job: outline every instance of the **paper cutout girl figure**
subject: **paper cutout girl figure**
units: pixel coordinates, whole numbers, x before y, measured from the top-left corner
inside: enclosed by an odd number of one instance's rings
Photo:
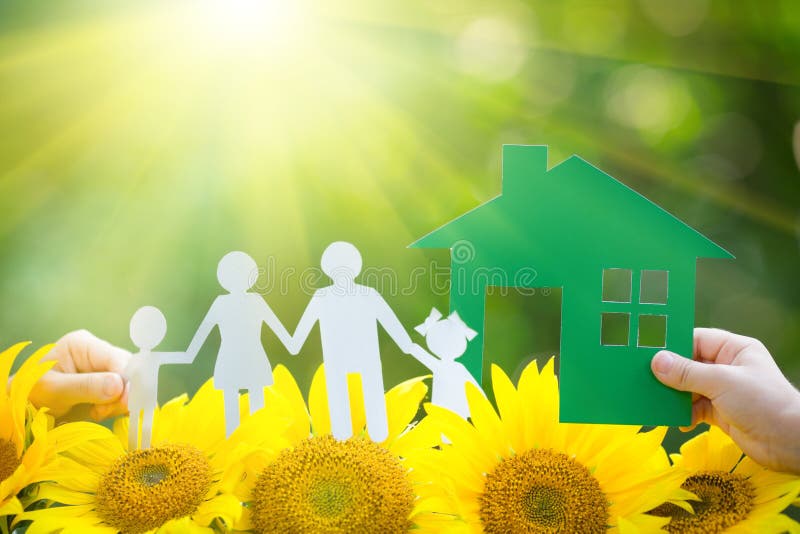
[[[218,264],[217,276],[220,284],[228,293],[217,297],[199,327],[187,350],[187,354],[194,360],[208,336],[216,325],[219,329],[221,341],[214,372],[214,387],[224,392],[224,411],[227,436],[239,426],[239,392],[246,389],[249,393],[250,414],[264,407],[264,393],[263,388],[273,384],[272,368],[261,342],[262,323],[266,323],[286,347],[290,347],[291,337],[260,294],[247,291],[255,284],[258,274],[257,266],[254,260],[244,252],[235,251],[225,255]]]
[[[128,406],[130,414],[129,423],[129,450],[136,450],[140,414],[142,419],[141,449],[146,449],[150,447],[153,417],[157,404],[159,366],[166,364],[188,363],[189,359],[185,352],[155,352],[151,351],[164,339],[167,328],[166,319],[160,310],[151,306],[145,306],[136,311],[130,322],[130,336],[135,346],[139,349],[139,353],[133,354],[122,375],[128,381]]]
[[[424,323],[414,329],[426,338],[427,346],[438,358],[434,357],[418,345],[414,345],[412,355],[432,371],[433,377],[432,404],[449,409],[466,419],[470,416],[465,387],[467,382],[474,384],[481,391],[481,387],[465,366],[455,360],[466,352],[467,344],[478,334],[464,323],[455,311],[444,319],[437,309],[433,308]]]
[[[347,375],[353,373],[361,376],[368,433],[373,442],[382,442],[389,436],[377,326],[379,323],[404,353],[409,354],[413,344],[407,332],[387,303],[375,289],[355,283],[354,279],[362,269],[362,257],[355,246],[345,242],[334,242],[327,247],[322,256],[321,265],[323,272],[332,279],[333,284],[315,291],[294,333],[292,353],[297,354],[307,338],[315,323],[319,322],[332,435],[340,441],[352,436],[352,426],[348,392]]]

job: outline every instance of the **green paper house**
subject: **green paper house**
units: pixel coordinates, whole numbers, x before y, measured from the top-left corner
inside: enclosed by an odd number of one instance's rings
[[[460,360],[480,382],[483,362],[483,335],[486,287],[562,288],[562,308],[560,354],[560,420],[566,422],[660,425],[687,425],[691,418],[691,395],[662,386],[650,372],[650,359],[662,347],[684,355],[692,355],[697,258],[733,258],[728,252],[642,196],[576,155],[548,170],[547,146],[503,145],[501,194],[413,243],[411,247],[451,249],[450,308],[479,333]]]

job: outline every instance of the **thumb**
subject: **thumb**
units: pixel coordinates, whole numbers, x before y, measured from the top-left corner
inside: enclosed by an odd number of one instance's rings
[[[658,380],[664,384],[677,390],[693,392],[709,398],[716,398],[730,381],[727,366],[720,364],[712,364],[695,361],[671,352],[661,350],[651,360],[651,369]]]
[[[64,373],[54,372],[48,379],[51,397],[72,405],[84,403],[97,404],[103,404],[115,401],[121,396],[124,390],[124,380],[118,373],[108,372],[84,373]]]

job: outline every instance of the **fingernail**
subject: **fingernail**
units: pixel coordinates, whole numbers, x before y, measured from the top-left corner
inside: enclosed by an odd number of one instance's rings
[[[122,385],[120,377],[110,374],[105,377],[103,387],[103,392],[106,397],[111,398],[117,398],[120,394]]]
[[[652,361],[652,369],[658,374],[664,375],[668,374],[673,364],[676,355],[668,351],[659,351],[654,357]]]

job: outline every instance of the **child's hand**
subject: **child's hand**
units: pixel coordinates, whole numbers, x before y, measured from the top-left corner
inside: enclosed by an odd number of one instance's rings
[[[762,465],[776,470],[800,473],[800,394],[783,375],[764,345],[757,340],[721,330],[699,328],[694,330],[694,349],[693,360],[681,357],[667,351],[658,352],[650,363],[654,374],[663,383],[677,390],[695,392],[692,417],[693,425],[701,421],[717,425],[727,433],[746,454]]]
[[[87,331],[83,330],[66,334],[42,360],[56,360],[54,367],[43,376],[33,389],[30,395],[31,402],[38,407],[45,406],[57,418],[70,420],[90,417],[98,421],[113,416],[119,415],[127,412],[127,393],[124,380],[121,375],[131,357],[130,353],[96,337]]]

